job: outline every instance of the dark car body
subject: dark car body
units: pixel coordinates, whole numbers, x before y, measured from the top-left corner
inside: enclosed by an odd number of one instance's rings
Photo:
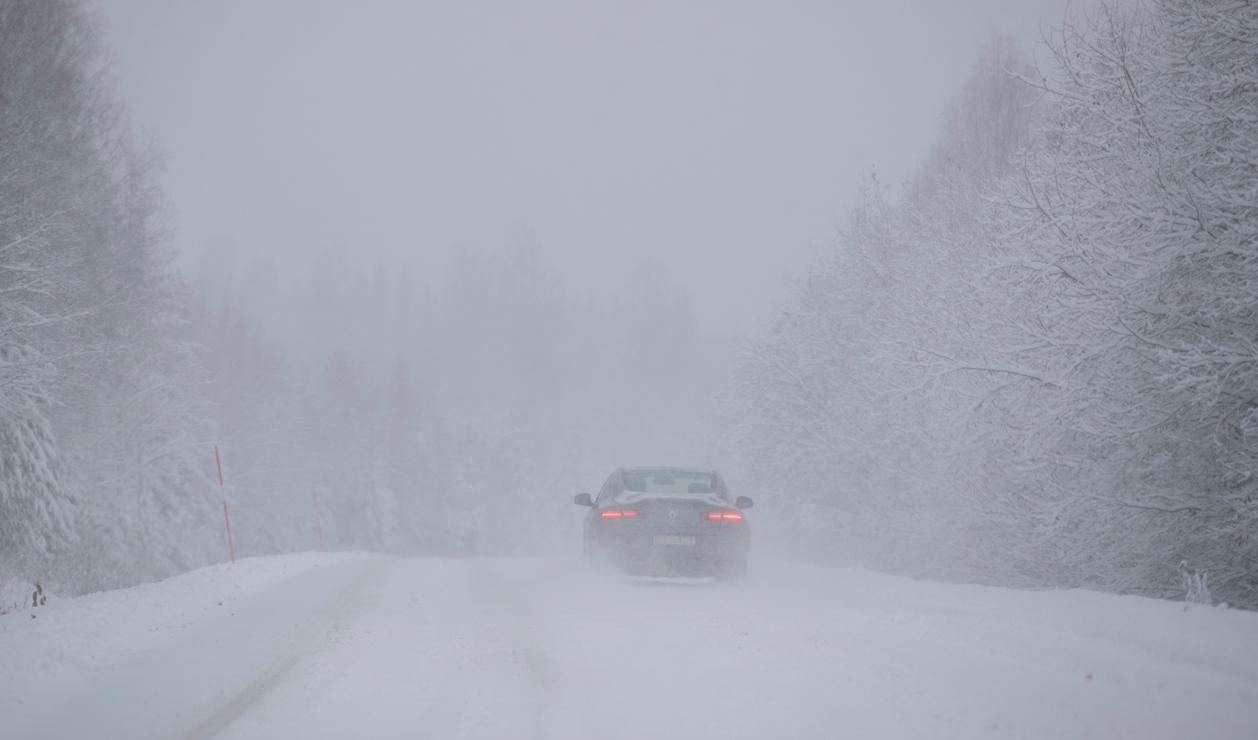
[[[588,560],[635,575],[668,576],[713,576],[736,579],[746,573],[750,540],[749,526],[741,510],[753,505],[749,497],[732,498],[724,481],[717,471],[675,468],[618,469],[611,474],[595,499],[580,493],[574,502],[591,508],[584,521],[584,552]]]

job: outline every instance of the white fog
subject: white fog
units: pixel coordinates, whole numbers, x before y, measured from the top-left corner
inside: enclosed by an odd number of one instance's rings
[[[1244,0],[897,0],[893,2],[476,2],[281,0],[0,0],[0,738],[1062,738],[1251,738],[1258,734],[1258,7]]]

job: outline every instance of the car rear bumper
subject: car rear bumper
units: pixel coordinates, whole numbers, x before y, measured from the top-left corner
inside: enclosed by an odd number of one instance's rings
[[[611,534],[595,535],[588,544],[587,551],[593,559],[612,566],[628,574],[662,576],[699,576],[739,574],[745,569],[749,550],[749,534],[745,527],[717,532],[706,532],[663,530],[644,530]]]

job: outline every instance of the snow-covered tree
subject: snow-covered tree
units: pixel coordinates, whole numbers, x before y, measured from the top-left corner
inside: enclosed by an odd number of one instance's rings
[[[206,441],[206,428],[199,400],[200,361],[184,329],[185,301],[163,250],[152,157],[135,147],[113,87],[95,22],[76,2],[17,0],[0,5],[0,326],[0,425],[6,437],[0,512],[8,525],[25,533],[24,551],[55,572],[61,588],[103,585],[99,578],[118,573],[122,580],[176,570],[198,561],[194,544],[207,519],[191,448]],[[77,545],[54,565],[47,560],[53,549],[28,544],[67,542],[77,534]],[[80,517],[71,524],[71,492],[77,492]]]
[[[1050,69],[1031,70],[1008,44],[994,42],[951,109],[941,143],[899,202],[889,206],[872,182],[835,248],[820,255],[790,306],[748,353],[733,406],[745,459],[762,460],[767,478],[806,521],[829,508],[847,513],[848,557],[871,557],[899,568],[1005,581],[1092,586],[1170,596],[1180,591],[1188,567],[1195,583],[1208,571],[1212,593],[1233,603],[1257,604],[1254,522],[1255,270],[1258,121],[1258,9],[1245,2],[1162,0],[1150,4],[1103,5],[1095,15],[1072,21],[1049,42]]]
[[[1178,562],[1212,570],[1218,594],[1251,604],[1258,595],[1253,527],[1253,400],[1258,389],[1255,327],[1258,227],[1254,196],[1258,189],[1258,10],[1247,3],[1163,1],[1145,9],[1105,5],[1094,19],[1066,28],[1052,48],[1059,73],[1043,86],[1054,107],[1030,149],[1015,197],[1025,266],[1034,274],[1028,298],[1041,313],[1038,330],[1026,338],[1055,348],[1043,364],[1055,385],[1029,411],[1052,422],[1047,437],[1031,440],[1050,466],[1047,484],[1061,502],[1062,534],[1073,533],[1078,556],[1111,564],[1099,582],[1112,587],[1172,591],[1179,586]]]
[[[0,567],[15,567],[28,577],[32,568],[46,568],[48,555],[72,536],[71,498],[64,484],[64,468],[48,414],[60,359],[74,348],[62,340],[75,318],[68,299],[77,286],[67,273],[98,214],[96,201],[84,198],[90,191],[99,155],[93,139],[97,118],[107,111],[94,99],[99,85],[92,69],[98,61],[93,32],[73,5],[60,2],[13,2],[0,5],[0,435],[3,439],[0,472]]]

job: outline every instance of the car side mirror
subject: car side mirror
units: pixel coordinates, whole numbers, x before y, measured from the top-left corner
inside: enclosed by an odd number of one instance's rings
[[[744,496],[738,496],[735,501],[735,507],[739,509],[748,509],[753,507],[754,503],[751,498]]]
[[[594,504],[590,494],[588,493],[578,493],[573,500],[574,504],[588,507],[592,507]]]

